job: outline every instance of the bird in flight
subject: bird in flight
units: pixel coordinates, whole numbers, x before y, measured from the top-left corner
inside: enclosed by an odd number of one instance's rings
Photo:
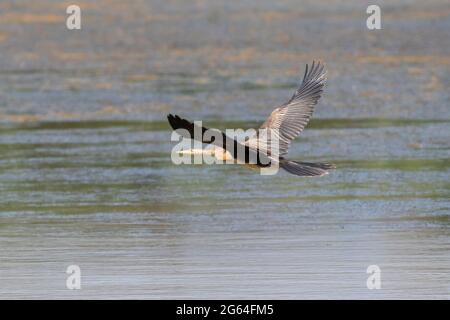
[[[307,124],[320,97],[326,81],[326,72],[322,63],[313,61],[310,69],[306,64],[304,76],[301,84],[292,97],[285,103],[276,108],[260,127],[258,132],[242,141],[232,138],[216,129],[209,129],[191,122],[176,115],[168,114],[168,120],[173,130],[183,129],[181,135],[187,138],[194,139],[205,144],[210,144],[214,148],[184,150],[179,153],[188,154],[208,154],[223,160],[234,159],[236,163],[259,169],[275,166],[280,167],[291,174],[299,176],[322,176],[328,174],[328,170],[336,168],[333,164],[328,163],[295,161],[286,159],[290,144],[303,130]],[[209,130],[214,130],[216,138],[218,133],[220,140],[205,134]],[[269,130],[270,134],[259,134],[265,130]],[[271,148],[272,144],[277,146],[275,151]],[[201,135],[195,135],[194,132],[201,132]],[[251,162],[250,159],[257,159]],[[250,157],[256,155],[256,158]]]

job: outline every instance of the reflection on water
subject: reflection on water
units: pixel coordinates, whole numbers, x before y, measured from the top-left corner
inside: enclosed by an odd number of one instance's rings
[[[55,1],[41,1],[39,6],[12,1],[0,5],[2,12],[10,12],[0,20],[0,298],[446,298],[450,297],[450,189],[449,96],[448,29],[445,1],[424,5],[417,3],[396,19],[395,13],[405,12],[401,2],[393,5],[382,34],[362,32],[359,12],[366,12],[360,1],[340,5],[308,0],[299,8],[296,0],[279,3],[258,0],[258,11],[253,3],[197,2],[194,10],[183,1],[169,7],[162,2],[137,1],[123,7],[123,2],[97,2],[82,12],[85,23],[81,32],[68,34],[58,26],[60,5]],[[327,61],[330,79],[310,126],[292,146],[288,157],[308,161],[330,161],[339,168],[324,178],[301,178],[282,172],[275,176],[262,176],[237,166],[173,165],[170,160],[171,142],[166,113],[176,113],[220,129],[257,127],[273,108],[292,94],[302,65],[316,57]],[[82,270],[82,291],[66,290],[66,267],[77,263]],[[381,268],[382,290],[367,290],[367,267],[374,264]]]

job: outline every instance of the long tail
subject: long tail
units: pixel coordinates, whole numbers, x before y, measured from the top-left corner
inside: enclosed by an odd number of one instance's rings
[[[300,176],[321,176],[325,175],[329,173],[327,170],[335,168],[335,165],[327,163],[315,163],[305,162],[293,161],[282,159],[280,163],[281,168],[292,174]]]

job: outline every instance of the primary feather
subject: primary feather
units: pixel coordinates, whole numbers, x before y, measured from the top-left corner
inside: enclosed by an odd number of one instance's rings
[[[271,131],[274,137],[278,138],[279,144],[279,152],[278,156],[283,156],[287,154],[291,141],[297,137],[303,130],[308,123],[312,115],[314,108],[320,97],[326,82],[326,74],[323,64],[313,62],[310,70],[306,64],[305,73],[301,84],[289,101],[275,109],[268,118],[261,126],[260,129],[267,129]],[[258,135],[246,141],[248,145],[256,148],[270,150],[270,143],[271,139],[267,139],[267,143],[259,139]]]

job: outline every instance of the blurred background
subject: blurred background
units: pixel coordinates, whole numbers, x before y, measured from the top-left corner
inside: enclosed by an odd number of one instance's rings
[[[448,1],[296,1],[292,0],[268,1],[37,1],[1,1],[0,7],[0,298],[448,298],[450,294],[450,194],[449,190],[450,120],[450,6]],[[234,166],[174,166],[169,158],[173,145],[165,116],[170,112],[220,128],[252,128],[262,123],[274,107],[286,101],[297,88],[306,64],[315,59],[321,59],[327,66],[329,80],[309,127],[291,147],[290,158],[337,163],[339,169],[323,179],[304,179],[281,173],[274,177],[264,177]],[[82,290],[66,290],[66,269],[69,264],[78,264],[82,271]],[[366,26],[367,6],[374,3],[381,7],[382,30],[369,30]],[[81,7],[81,30],[66,29],[66,8],[73,3]],[[368,290],[366,268],[375,263],[382,270],[382,290]]]

